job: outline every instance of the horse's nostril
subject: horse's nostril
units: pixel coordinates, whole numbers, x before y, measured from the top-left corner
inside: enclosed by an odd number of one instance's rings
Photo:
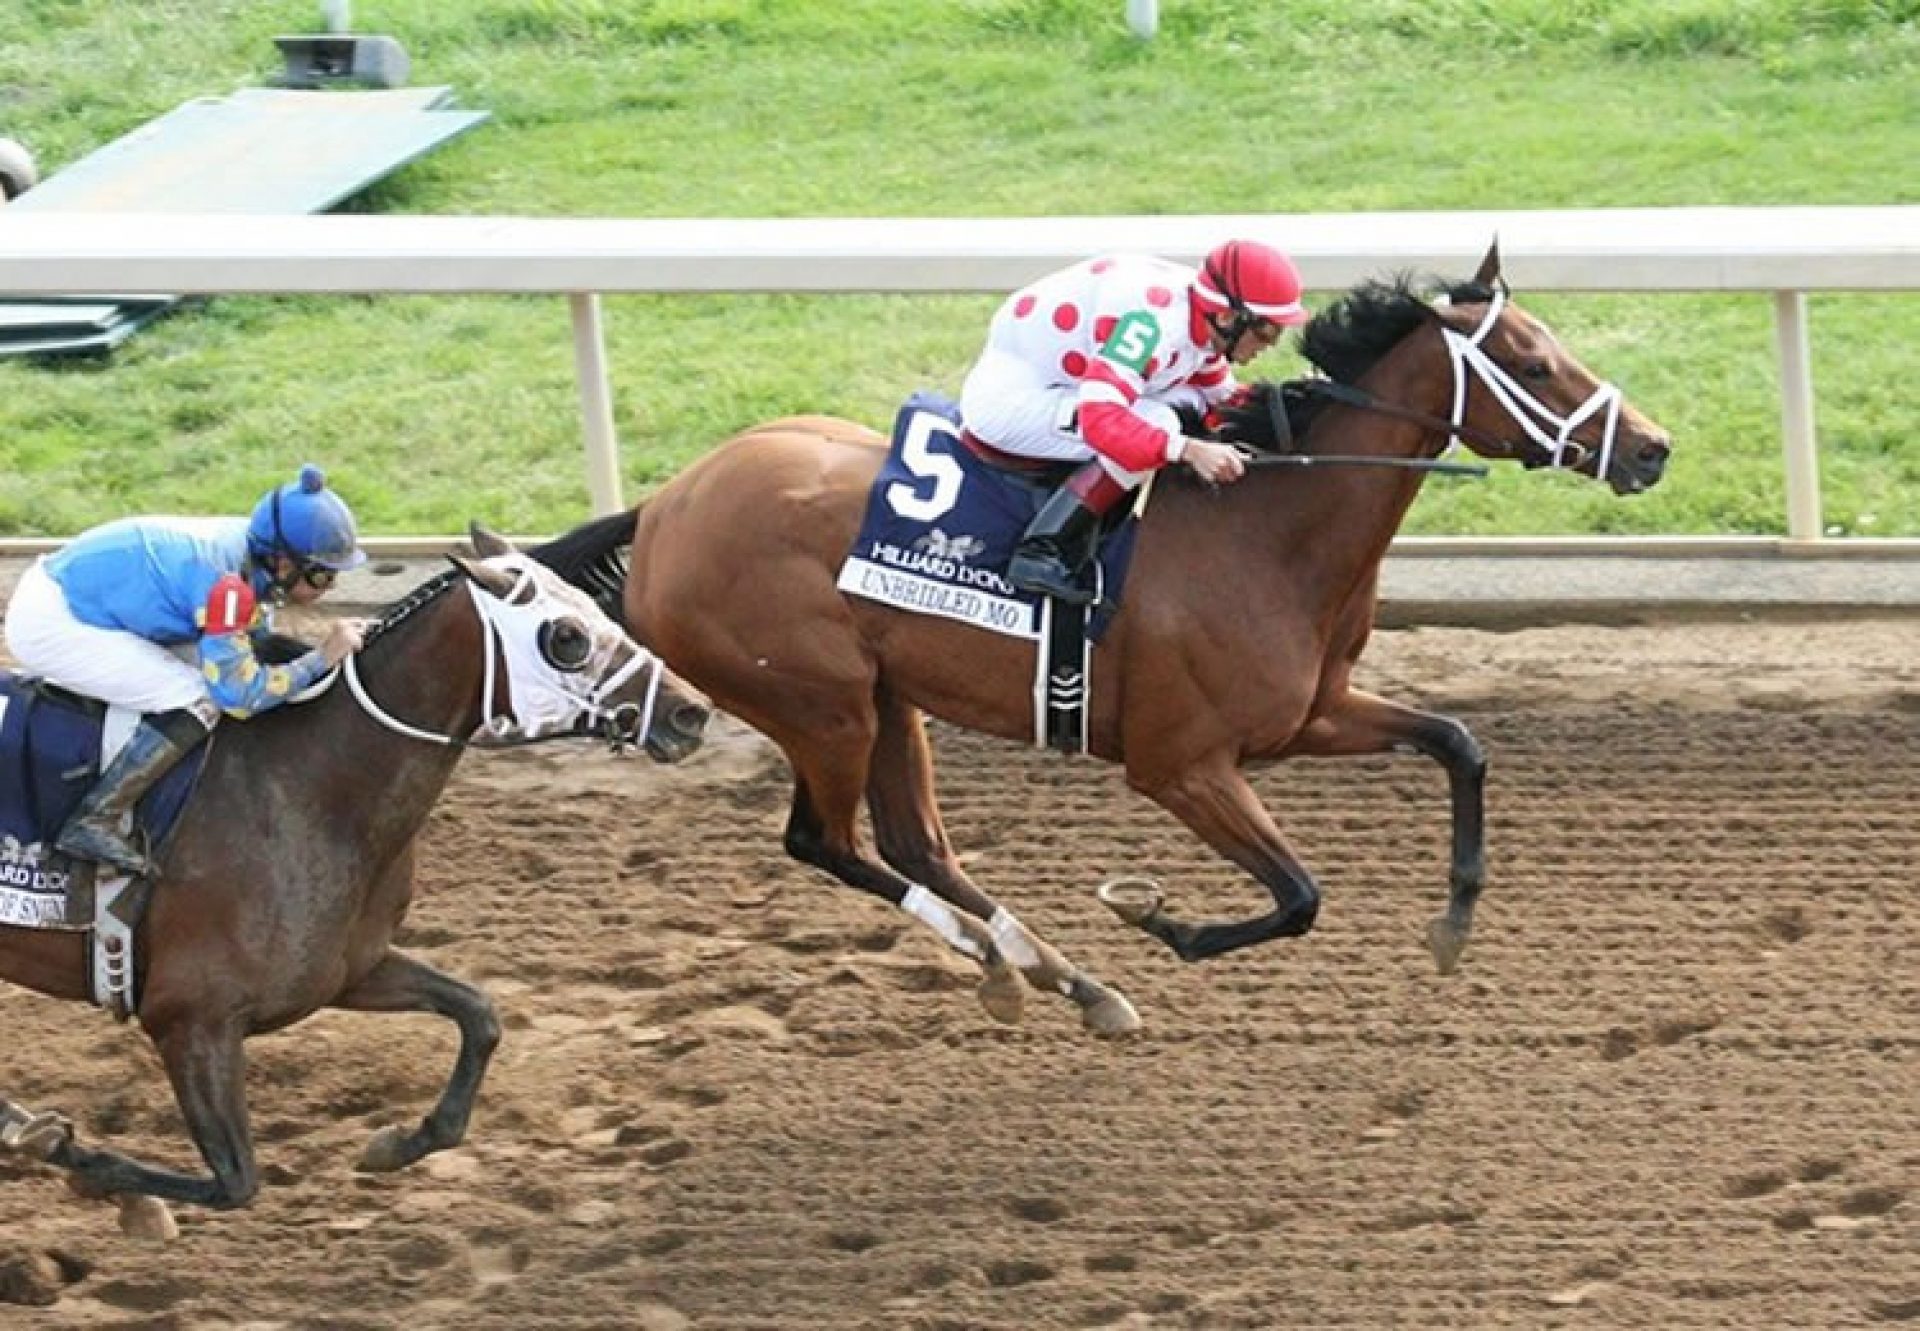
[[[675,710],[673,717],[674,728],[680,733],[692,737],[702,736],[711,718],[709,709],[695,705],[685,705]]]
[[[1647,465],[1663,465],[1671,453],[1670,443],[1665,439],[1655,439],[1642,445],[1637,454],[1638,461]]]

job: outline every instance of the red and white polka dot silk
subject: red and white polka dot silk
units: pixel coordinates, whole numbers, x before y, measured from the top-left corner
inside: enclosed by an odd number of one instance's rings
[[[1188,297],[1194,270],[1153,256],[1105,255],[1059,270],[1012,294],[994,315],[987,338],[988,351],[1014,357],[1028,367],[1036,385],[1078,388],[1080,433],[1090,447],[1132,472],[1148,471],[1169,461],[1170,434],[1131,410],[1137,401],[1197,396],[1205,402],[1219,401],[1235,386],[1228,363],[1195,338],[1196,320]]]

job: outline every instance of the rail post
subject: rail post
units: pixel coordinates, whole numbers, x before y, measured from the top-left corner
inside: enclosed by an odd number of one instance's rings
[[[605,516],[624,508],[598,294],[575,292],[570,297],[578,386],[584,422],[584,441],[589,495],[594,517]]]
[[[1788,536],[1795,541],[1818,541],[1824,537],[1814,422],[1814,408],[1805,294],[1799,291],[1777,291],[1775,295],[1775,328],[1780,370]]]

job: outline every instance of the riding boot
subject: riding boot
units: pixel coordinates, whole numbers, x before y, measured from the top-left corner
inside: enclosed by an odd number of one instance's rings
[[[204,738],[207,729],[191,710],[182,709],[143,718],[58,834],[56,849],[73,856],[110,864],[132,875],[151,876],[152,864],[130,841],[133,811],[140,798]]]
[[[1054,597],[1069,604],[1088,605],[1096,596],[1084,578],[1084,569],[1093,554],[1102,516],[1125,491],[1097,461],[1078,468],[1045,502],[1020,539],[1008,566],[1006,578],[1017,588]]]

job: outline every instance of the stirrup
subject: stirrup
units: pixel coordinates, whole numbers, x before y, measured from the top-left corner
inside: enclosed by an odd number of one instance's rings
[[[1095,598],[1091,588],[1083,585],[1063,561],[1052,555],[1016,554],[1008,566],[1007,578],[1012,585],[1021,590],[1049,596],[1069,604],[1085,606],[1092,604]]]

